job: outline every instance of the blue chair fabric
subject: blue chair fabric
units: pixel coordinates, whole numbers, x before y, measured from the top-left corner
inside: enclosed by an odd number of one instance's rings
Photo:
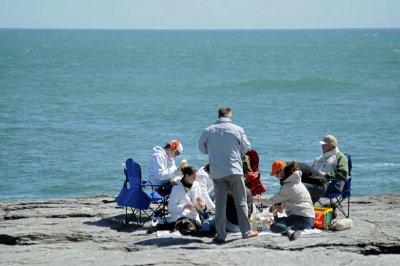
[[[141,168],[139,164],[129,157],[125,163],[125,167],[124,171],[126,179],[125,179],[123,187],[115,200],[118,206],[125,207],[125,223],[128,224],[130,220],[135,220],[136,224],[141,227],[148,221],[150,220],[153,215],[165,207],[165,197],[162,196],[155,192],[148,194],[143,190]],[[130,208],[132,212],[130,216],[128,214],[128,208]]]
[[[344,154],[347,158],[348,162],[348,179],[346,180],[344,185],[342,191],[341,191],[337,193],[330,193],[326,192],[322,197],[323,198],[328,198],[330,202],[330,206],[335,210],[337,209],[347,218],[351,217],[350,216],[350,211],[351,185],[352,177],[351,173],[352,169],[352,158],[350,154]],[[347,211],[343,204],[346,199],[347,199]],[[334,180],[333,180],[329,182],[339,182]]]

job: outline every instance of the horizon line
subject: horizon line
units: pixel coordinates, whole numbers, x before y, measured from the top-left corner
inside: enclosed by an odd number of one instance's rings
[[[222,30],[393,30],[400,29],[400,27],[393,26],[387,27],[318,27],[314,28],[310,27],[310,28],[306,27],[302,28],[291,28],[287,27],[277,28],[111,28],[91,27],[86,28],[84,27],[80,28],[56,27],[1,27],[0,25],[0,30],[158,30],[162,31],[175,30],[183,30],[181,31],[190,30],[208,31],[217,30],[215,31]]]

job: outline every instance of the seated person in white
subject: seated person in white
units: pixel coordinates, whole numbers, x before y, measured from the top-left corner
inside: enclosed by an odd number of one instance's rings
[[[147,170],[148,178],[147,180],[153,185],[160,185],[160,187],[157,191],[163,195],[167,195],[171,192],[172,186],[170,180],[175,176],[180,173],[180,166],[176,167],[174,158],[179,155],[183,152],[183,148],[181,143],[177,140],[172,140],[163,147],[157,146],[153,148],[153,153],[150,160]]]
[[[187,167],[185,167],[181,170],[183,175],[182,179],[173,187],[169,198],[168,207],[169,212],[170,216],[170,222],[175,222],[182,218],[188,218],[194,221],[199,226],[201,226],[201,222],[198,210],[204,210],[205,204],[200,195],[200,189],[199,184],[195,181],[196,177],[196,169],[190,166]]]
[[[332,135],[326,135],[323,140],[319,142],[322,146],[323,155],[316,158],[312,166],[315,169],[320,172],[321,175],[325,177],[328,181],[335,180],[336,182],[328,182],[327,193],[336,193],[341,192],[347,180],[348,176],[348,161],[346,156],[339,150],[336,137]]]
[[[201,197],[204,201],[208,211],[216,212],[215,211],[215,205],[213,201],[210,196],[210,194],[213,194],[213,190],[214,186],[213,182],[209,176],[209,164],[208,164],[199,169],[196,174],[196,183],[197,181],[200,187],[200,193]]]

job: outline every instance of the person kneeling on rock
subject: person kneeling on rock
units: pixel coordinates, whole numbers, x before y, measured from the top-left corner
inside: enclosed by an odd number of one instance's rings
[[[261,203],[265,205],[274,205],[281,204],[286,211],[287,217],[281,217],[276,219],[274,223],[270,226],[270,230],[275,233],[280,233],[289,237],[289,240],[296,240],[300,234],[300,230],[309,229],[313,228],[315,215],[314,208],[309,192],[301,181],[301,172],[298,167],[296,162],[292,161],[284,167],[280,169],[277,175],[281,183],[281,187],[279,192],[270,198],[263,198],[259,196],[253,197],[253,201]]]

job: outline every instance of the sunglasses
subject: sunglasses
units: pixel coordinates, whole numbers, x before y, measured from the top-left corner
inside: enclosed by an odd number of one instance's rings
[[[175,155],[176,157],[180,155],[179,151],[175,150]]]

